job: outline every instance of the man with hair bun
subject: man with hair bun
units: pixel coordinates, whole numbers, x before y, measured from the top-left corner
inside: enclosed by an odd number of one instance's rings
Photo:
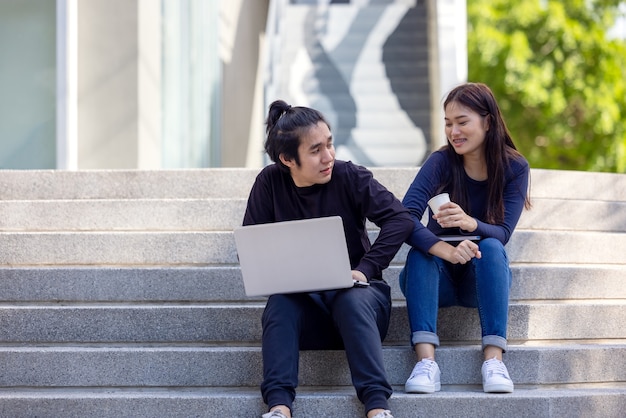
[[[393,418],[387,403],[393,391],[387,379],[383,360],[382,343],[388,330],[391,308],[390,288],[381,275],[414,227],[411,216],[398,199],[375,179],[369,170],[350,162],[336,160],[330,126],[319,111],[306,107],[292,107],[280,99],[271,104],[267,118],[265,150],[273,162],[259,172],[250,193],[243,223],[248,225],[333,216],[340,216],[343,222],[352,270],[353,279],[370,284],[346,289],[307,293],[277,294],[269,296],[262,318],[263,381],[261,385],[262,396],[269,410],[262,418],[291,418],[298,377],[299,350],[344,349],[358,398],[364,405],[367,418]],[[368,219],[380,228],[379,236],[370,244],[366,227]],[[300,240],[308,237],[293,237]]]

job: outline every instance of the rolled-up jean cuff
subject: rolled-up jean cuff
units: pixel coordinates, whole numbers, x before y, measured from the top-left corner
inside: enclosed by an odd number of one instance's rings
[[[482,338],[482,347],[483,351],[487,346],[493,346],[501,348],[505,353],[507,349],[507,341],[505,338],[495,335],[488,335],[483,337]]]
[[[412,347],[419,343],[428,343],[434,345],[435,347],[439,347],[440,343],[439,337],[434,333],[427,331],[416,331],[412,333],[411,344],[412,342]]]

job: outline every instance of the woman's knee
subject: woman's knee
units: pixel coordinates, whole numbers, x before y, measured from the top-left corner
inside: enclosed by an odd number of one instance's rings
[[[443,265],[443,261],[434,256],[427,254],[412,248],[407,256],[407,260],[402,272],[401,283],[401,289],[405,298],[417,299],[424,292],[430,295],[438,286],[439,280],[441,276]],[[425,290],[430,289],[431,291]]]
[[[494,238],[488,238],[483,240],[479,244],[479,248],[481,252],[481,258],[472,260],[476,269],[484,274],[485,272],[490,271],[498,272],[498,274],[505,274],[509,269],[509,262],[507,254],[503,244],[498,240]]]
[[[425,254],[421,251],[412,247],[407,254],[406,265],[409,266],[416,265],[420,265],[424,263],[429,263],[431,258],[433,257],[428,254]]]
[[[490,238],[480,241],[481,258],[473,260],[474,268],[475,269],[474,276],[478,287],[486,286],[491,289],[508,289],[511,284],[512,277],[507,254],[503,244],[498,240],[494,238]]]
[[[495,238],[487,238],[479,241],[479,247],[482,256],[480,260],[495,259],[502,259],[507,260],[507,256],[506,251],[503,244],[499,240]]]
[[[416,276],[429,276],[434,274],[438,274],[439,266],[435,257],[428,254],[425,254],[419,250],[412,248],[409,252],[407,256],[406,262],[401,274],[404,274],[403,280],[406,286],[409,280],[416,280]]]
[[[399,286],[403,294],[406,295],[407,276],[406,271],[406,267],[403,267],[400,272],[398,278],[399,282]]]

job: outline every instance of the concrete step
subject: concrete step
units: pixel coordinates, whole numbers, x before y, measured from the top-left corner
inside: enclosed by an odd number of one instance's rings
[[[569,264],[560,265],[556,264],[512,264],[513,278],[510,294],[510,299],[514,301],[524,300],[599,299],[626,299],[626,265],[591,265]]]
[[[537,169],[531,169],[531,185],[530,194],[532,199],[557,199],[572,200],[571,205],[575,205],[580,201],[593,201],[626,202],[626,174],[591,172]],[[377,179],[401,199],[413,180],[419,168],[372,168],[372,171]]]
[[[333,112],[338,119],[351,118],[347,120],[356,119],[356,124],[355,129],[361,129],[365,135],[368,129],[378,130],[378,134],[379,140],[383,142],[389,138],[393,138],[391,134],[384,132],[385,129],[393,131],[398,129],[398,121],[403,121],[406,116],[405,109],[401,109],[398,102],[391,108],[377,109],[361,108],[359,100],[355,100],[355,106],[359,108],[356,117],[351,116],[351,111],[338,110]],[[419,109],[410,107],[409,110],[412,115],[422,118],[427,114]],[[417,163],[412,165],[398,166],[398,168],[417,166]],[[413,125],[412,129],[422,129]],[[395,166],[384,166],[393,168]],[[367,101],[371,98],[366,97]]]
[[[213,302],[264,301],[263,297],[249,298],[245,296],[240,268],[236,265],[202,267],[171,267],[118,266],[0,267],[0,301],[5,303],[20,302],[70,302],[74,301],[97,302]],[[533,300],[626,299],[626,265],[576,265],[512,264],[513,278],[510,296],[511,301]],[[398,275],[403,265],[394,265],[384,271],[384,278],[391,286],[393,299],[399,301],[404,299],[398,284]]]
[[[546,231],[516,230],[506,247],[509,260],[519,263],[542,263],[546,262],[561,264],[565,263],[580,264],[626,264],[626,251],[622,251],[626,246],[626,233],[612,232]]]
[[[124,265],[193,265],[234,264],[238,262],[232,232],[192,232],[130,232],[102,231],[100,232],[8,232],[0,235],[0,246],[5,249],[0,255],[0,264],[9,265]]]
[[[523,229],[531,230],[591,231],[612,232],[626,232],[626,201],[586,200],[577,200],[550,198],[534,198],[532,202],[533,206],[531,210],[523,211],[517,226],[517,230]]]
[[[419,96],[409,93],[399,93],[392,96],[378,94],[371,91],[359,95],[356,101],[357,106],[361,109],[366,109],[368,113],[373,112],[387,116],[390,114],[397,114],[398,103],[401,99],[404,105],[404,111],[408,107],[422,114],[426,115],[427,111],[423,110],[422,104],[422,100]],[[323,94],[315,93],[309,95],[312,102],[319,101],[326,99],[331,99],[334,107],[348,107],[355,104],[355,99],[351,97],[347,97],[343,95]],[[390,83],[387,81],[380,81],[376,83],[372,83],[372,88],[376,88],[376,84],[379,84],[379,88],[387,87],[387,94],[390,90]],[[389,125],[387,127],[393,130]]]
[[[245,213],[246,199],[209,198],[209,199],[98,199],[7,201],[0,201],[0,230],[5,231],[230,231],[241,224]]]
[[[258,169],[232,168],[213,168],[209,169],[170,170],[94,170],[72,171],[38,170],[3,170],[0,179],[0,200],[111,199],[168,199],[247,198]],[[626,202],[626,175],[622,174],[538,169],[531,169],[531,198],[562,199],[578,201],[595,201]],[[416,175],[419,167],[391,168],[375,167],[371,170],[379,181],[401,199]]]
[[[357,131],[351,134],[352,139],[358,148],[362,150],[369,159],[377,164],[388,166],[400,166],[417,164],[422,158],[426,151],[426,142],[422,131],[417,128],[410,128],[408,123],[403,123],[407,126],[407,130],[397,135],[391,135],[384,145],[380,143],[381,135],[366,135],[371,138],[378,138],[378,143],[365,144],[361,135]],[[337,154],[341,155],[342,150],[341,147],[337,147]],[[352,159],[352,155],[347,155],[345,159]],[[404,122],[408,122],[408,117],[404,116]],[[397,124],[402,124],[399,120]]]
[[[87,416],[97,416],[101,418],[132,418],[163,417],[178,418],[220,416],[248,418],[257,418],[267,410],[261,399],[257,388],[186,388],[178,390],[169,388],[112,388],[77,389],[71,388],[45,389],[0,389],[0,415],[15,418],[61,416],[67,418],[81,418]],[[626,406],[626,388],[623,383],[608,386],[603,385],[559,386],[544,388],[517,388],[513,394],[483,394],[479,386],[461,387],[443,387],[441,392],[429,395],[405,394],[398,386],[389,401],[395,417],[429,417],[442,416],[442,410],[448,418],[461,418],[485,416],[500,418],[518,417],[531,418],[598,417],[620,418]],[[321,391],[317,388],[299,388],[294,408],[294,416],[307,418],[362,417],[364,412],[351,387],[329,387]]]
[[[383,50],[378,44],[373,44],[363,43],[363,36],[345,37],[342,42],[342,47],[340,53],[334,53],[322,48],[321,46],[311,48],[308,52],[310,53],[313,66],[326,64],[318,64],[318,60],[323,59],[330,54],[333,64],[337,66],[342,66],[342,65],[354,67],[356,63],[367,63],[367,65],[379,65],[384,67],[386,63],[382,60],[384,52],[387,63],[393,63],[393,65],[407,65],[414,62],[421,56],[427,57],[428,52],[427,47],[427,40],[425,35],[419,36],[397,34],[408,42],[415,42],[410,46],[389,44],[391,45]]]
[[[68,303],[0,304],[0,342],[25,344],[90,343],[148,342],[153,343],[230,343],[245,344],[259,342],[261,337],[260,320],[264,306],[263,302],[233,303],[98,303]],[[508,337],[511,341],[580,339],[626,339],[626,300],[588,300],[557,302],[512,302],[509,311]],[[438,334],[444,341],[479,342],[481,337],[477,309],[453,307],[439,310]],[[386,342],[404,344],[408,341],[409,327],[405,304],[397,300],[392,309],[391,322]]]
[[[414,78],[422,79],[427,76],[429,67],[425,60],[416,62],[415,59],[409,61],[405,61],[398,65],[393,64],[393,68],[387,65],[385,69],[386,72],[392,72],[393,78],[393,82],[397,81],[404,82],[416,79]],[[350,70],[354,70],[354,62],[346,62],[341,67],[333,68],[333,72],[327,72],[328,68],[320,64],[315,65],[314,68],[317,72],[317,79],[321,84],[331,86],[336,85],[337,81],[332,75],[335,70],[342,74],[346,74],[345,71]],[[381,80],[380,68],[375,70],[363,71],[358,72],[358,77],[351,77],[349,82],[345,82],[339,85],[344,86],[348,83],[351,87],[357,84],[365,86],[365,92],[369,93],[366,87],[368,83],[379,83]],[[420,95],[424,97],[429,93],[424,82],[414,89],[414,95]],[[388,79],[391,74],[387,73],[382,75]],[[352,88],[351,91],[358,91]],[[291,66],[286,65],[287,69]],[[412,67],[413,71],[408,70]]]
[[[379,61],[376,62],[358,66],[358,74],[352,76],[359,80],[380,80],[381,72],[385,69],[381,67],[382,63]],[[394,75],[399,78],[412,77],[416,71],[416,66],[414,60],[407,60],[394,62]],[[337,70],[340,74],[354,74],[355,68],[355,62],[352,60],[341,60],[333,63],[334,64],[333,68]],[[312,62],[312,69],[322,72],[329,65],[326,63]],[[422,69],[427,69],[426,63]],[[384,72],[382,74],[384,77]]]
[[[3,372],[0,378],[0,387],[233,387],[258,386],[262,379],[262,354],[259,346],[204,346],[184,345],[162,346],[130,345],[108,346],[65,345],[52,347],[14,346],[0,346],[0,355],[3,361]],[[616,367],[616,360],[626,358],[626,346],[623,342],[591,343],[566,342],[550,345],[511,345],[504,357],[513,382],[518,385],[586,384],[592,383],[626,382],[626,368]],[[343,350],[301,352],[299,381],[300,387],[339,386],[351,386],[349,368]],[[442,371],[442,385],[481,385],[480,369],[483,361],[479,345],[444,346],[437,350],[437,361]],[[415,364],[415,355],[408,346],[385,346],[383,352],[389,382],[393,385],[403,385]]]
[[[402,16],[409,10],[408,3],[400,4],[396,2],[387,2],[387,4],[380,4],[384,2],[378,2],[378,4],[340,4],[330,5],[329,9],[324,9],[325,13],[316,6],[311,6],[310,10],[319,11],[321,20],[327,21],[327,14],[332,19],[334,16],[336,20],[328,20],[331,22],[336,21],[350,22],[351,34],[356,37],[361,36],[366,36],[371,30],[373,26],[377,24],[387,11],[391,11]],[[421,20],[417,14],[411,14],[412,20],[418,23],[425,23],[426,11],[424,7],[416,8],[424,13]],[[415,4],[411,4],[412,8],[415,8]],[[329,27],[329,32],[334,28]],[[302,6],[291,6],[294,7],[304,7]],[[351,17],[355,18],[348,20]]]
[[[259,170],[242,168],[212,168],[206,169],[157,170],[88,170],[72,171],[50,170],[3,170],[0,179],[1,200],[103,199],[165,199],[231,198],[236,197],[247,198],[254,179]]]
[[[246,198],[211,198],[207,199],[91,199],[56,200],[22,200],[0,201],[0,230],[5,231],[211,231],[227,231],[241,225],[246,205]],[[522,213],[517,229],[543,230],[626,232],[626,202],[596,201],[577,201],[539,198],[533,200],[533,209]],[[400,139],[400,135],[394,135],[394,141]],[[369,228],[376,229],[375,224],[369,224]]]
[[[533,169],[531,175],[531,195],[538,198],[566,199],[579,200],[626,201],[626,174],[555,170]]]
[[[349,56],[353,62],[358,62],[363,60],[363,55],[349,53],[354,50],[358,52],[359,48],[368,55],[385,56],[387,63],[392,64],[397,59],[404,59],[407,57],[414,60],[418,57],[428,55],[428,35],[425,30],[418,32],[414,30],[401,30],[395,29],[391,37],[386,40],[383,45],[368,43],[367,34],[359,33],[349,34],[341,39],[341,34],[335,38],[340,39],[340,48],[330,51],[333,61],[339,61]],[[322,48],[322,44],[318,44],[309,48],[313,59],[317,58],[317,52],[328,53],[329,51]],[[327,45],[335,44],[332,42],[328,42],[325,36],[322,41]],[[376,37],[376,42],[380,42],[382,39],[378,33]],[[414,20],[413,24],[418,25],[422,23]],[[349,54],[341,55],[345,50]]]
[[[215,301],[232,302],[250,300],[245,295],[239,265],[206,267],[150,267],[138,266],[128,267],[106,266],[52,267],[0,267],[0,301],[5,302],[70,302],[74,301],[95,302],[199,302]]]
[[[194,265],[237,264],[238,262],[232,231],[133,231],[129,232],[111,231],[91,232],[5,232],[0,235],[0,265],[24,266],[47,265]],[[626,264],[626,237],[626,233],[584,232],[574,231],[517,230],[506,247],[511,263],[596,264]],[[403,245],[392,261],[397,264],[405,263],[408,245]],[[374,240],[378,233],[371,230],[369,239]]]
[[[351,91],[359,91],[359,94],[368,95],[374,95],[389,92],[389,80],[379,79],[364,80],[360,78],[348,81]],[[424,97],[425,93],[416,91],[418,86],[428,85],[428,78],[427,74],[415,74],[393,81],[394,86],[399,90],[413,97]],[[337,79],[332,77],[321,77],[303,80],[302,89],[306,92],[318,92],[322,85],[329,90],[330,93],[347,85],[346,81]]]

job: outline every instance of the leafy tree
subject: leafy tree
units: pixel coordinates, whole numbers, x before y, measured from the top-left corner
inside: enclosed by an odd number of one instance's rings
[[[626,172],[626,41],[622,39],[608,39],[607,32],[614,24],[622,0],[467,0],[468,12],[468,36],[469,80],[487,83],[494,91],[517,146],[528,159],[532,167],[543,168]]]

